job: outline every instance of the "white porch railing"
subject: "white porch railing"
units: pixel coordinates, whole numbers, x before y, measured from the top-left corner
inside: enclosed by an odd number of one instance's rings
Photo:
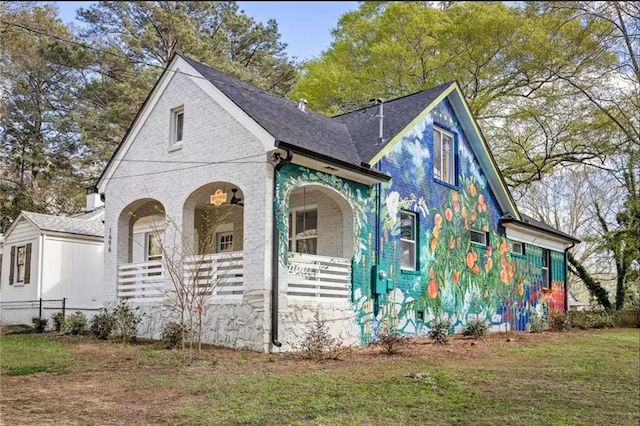
[[[165,280],[164,269],[161,261],[149,261],[137,263],[125,264],[118,266],[118,285],[117,294],[118,298],[141,302],[149,302],[162,301],[163,297],[164,281]]]
[[[210,301],[217,302],[233,302],[241,300],[243,293],[243,252],[230,252],[187,257],[183,263],[183,284],[187,286],[195,285],[202,294],[208,296]],[[125,299],[135,303],[156,302],[162,302],[166,292],[174,290],[171,283],[165,283],[166,273],[162,261],[150,261],[137,263],[123,264],[118,267],[118,282],[117,295],[119,299]]]
[[[289,260],[289,271],[287,295],[290,300],[333,301],[341,302],[349,300],[351,289],[351,260],[342,258],[293,253]]]
[[[192,285],[196,285],[203,294],[211,296],[211,300],[219,300],[240,299],[243,294],[243,251],[231,252],[189,257],[185,260],[184,265],[185,283]]]

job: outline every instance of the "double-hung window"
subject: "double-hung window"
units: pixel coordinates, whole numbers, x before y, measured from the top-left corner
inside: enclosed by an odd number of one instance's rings
[[[455,164],[456,158],[454,138],[453,135],[441,129],[434,127],[434,178],[451,185],[456,185],[456,169]]]
[[[543,288],[547,289],[551,288],[550,263],[550,250],[542,248],[542,274]]]
[[[318,221],[317,208],[303,210],[292,210],[289,216],[289,251],[305,254],[317,254],[317,235]]]
[[[162,250],[162,242],[163,232],[150,232],[146,234],[146,240],[147,245],[146,250],[147,251],[146,256],[148,261],[161,260],[163,259]]]
[[[401,255],[401,269],[414,271],[417,270],[417,246],[416,241],[417,231],[416,227],[417,225],[416,214],[411,212],[401,211],[400,214],[400,223]]]
[[[470,238],[471,242],[481,245],[486,246],[488,245],[488,232],[486,232],[472,229],[468,232],[470,232]]]

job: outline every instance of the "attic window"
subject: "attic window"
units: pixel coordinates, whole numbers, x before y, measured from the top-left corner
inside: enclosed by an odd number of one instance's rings
[[[182,143],[184,134],[184,107],[182,106],[177,108],[176,108],[171,111],[171,139],[170,144],[171,146]]]
[[[441,129],[434,127],[433,143],[434,145],[434,178],[442,182],[452,185],[456,185],[456,156],[454,139],[453,135]]]
[[[340,170],[337,168],[329,166],[326,166],[325,169],[328,170],[329,170],[334,172]]]

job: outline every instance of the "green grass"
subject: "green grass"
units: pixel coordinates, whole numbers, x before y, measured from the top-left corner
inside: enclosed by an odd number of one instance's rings
[[[471,365],[461,362],[436,363],[425,359],[386,365],[360,366],[342,370],[281,374],[262,373],[210,378],[205,375],[183,377],[182,383],[196,398],[195,404],[179,413],[184,424],[221,424],[244,425],[299,424],[328,425],[391,424],[560,425],[637,425],[640,413],[638,331],[601,333],[590,337],[577,337],[567,334],[567,339],[558,343],[511,348],[505,345],[492,355]],[[406,376],[411,372],[422,372],[428,374],[428,380],[417,380]]]
[[[72,355],[64,344],[50,339],[44,336],[32,335],[8,335],[4,336],[0,336],[0,371],[4,374],[11,376],[28,375],[41,372],[50,373],[68,373],[71,366],[79,360]]]
[[[84,359],[75,355],[77,342],[66,340],[62,342],[36,335],[0,336],[0,352],[3,375],[31,374],[37,372],[69,372],[60,380],[60,390],[80,376],[83,384],[90,382],[93,388],[110,390],[111,402],[126,404],[130,399],[128,391],[119,396],[116,390],[129,389],[137,391],[136,405],[153,413],[154,417],[139,419],[142,423],[240,425],[390,425],[638,425],[640,413],[640,336],[637,330],[621,330],[539,336],[547,341],[557,337],[552,343],[540,343],[531,338],[507,342],[500,337],[490,338],[479,344],[477,352],[464,342],[448,347],[424,346],[418,355],[393,357],[354,354],[341,361],[314,364],[271,355],[213,349],[194,359],[179,351],[160,350],[151,345],[124,345],[82,340]],[[49,410],[66,419],[75,414],[60,411],[53,405]],[[38,386],[35,377],[29,386]],[[96,424],[105,419],[96,417]]]

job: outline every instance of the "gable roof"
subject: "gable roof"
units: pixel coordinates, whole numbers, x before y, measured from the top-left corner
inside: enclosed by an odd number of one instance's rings
[[[361,161],[370,164],[376,155],[411,123],[418,116],[427,108],[455,82],[451,81],[432,88],[383,102],[383,144],[379,143],[379,120],[377,116],[379,112],[379,105],[374,105],[335,116],[331,119],[345,124],[355,144],[360,155]]]
[[[168,75],[178,71],[187,75],[262,141],[267,151],[276,148],[285,148],[305,157],[351,169],[361,174],[370,175],[376,182],[389,180],[390,176],[384,174],[372,167],[400,140],[405,133],[445,98],[449,99],[454,109],[503,212],[508,213],[519,219],[520,214],[482,134],[457,83],[450,82],[419,92],[385,102],[384,121],[384,144],[378,144],[378,122],[370,118],[379,110],[375,105],[331,118],[318,113],[308,108],[302,112],[292,101],[244,82],[184,56],[176,55],[156,84],[99,180],[98,187],[103,193],[107,181],[121,160],[170,79]]]
[[[314,111],[308,108],[303,113],[296,104],[285,98],[271,93],[223,73],[189,58],[182,56],[188,63],[214,85],[278,141],[285,142],[290,145],[318,153],[331,158],[343,160],[353,165],[360,166],[361,158],[348,130],[346,125]]]
[[[17,223],[22,216],[29,220],[32,224],[42,231],[58,232],[63,233],[100,237],[104,236],[104,225],[102,222],[102,217],[90,219],[85,219],[73,217],[64,217],[31,212],[26,211],[22,211],[14,223]],[[11,226],[6,234],[11,233]]]

